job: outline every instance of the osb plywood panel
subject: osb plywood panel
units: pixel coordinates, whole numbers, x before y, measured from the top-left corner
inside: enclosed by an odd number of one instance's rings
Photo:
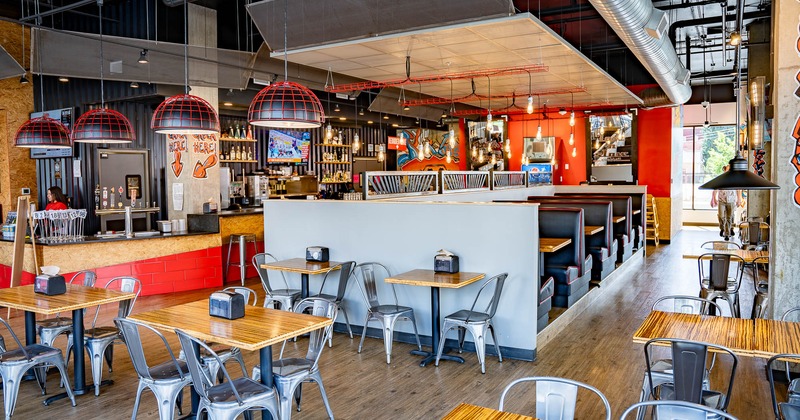
[[[33,83],[22,85],[17,78],[0,80],[0,95],[3,99],[0,103],[0,203],[3,207],[3,212],[14,211],[16,206],[16,201],[22,187],[31,188],[32,196],[36,197],[37,189],[36,183],[35,162],[29,157],[30,153],[28,149],[14,147],[13,138],[19,126],[29,119],[29,115],[33,110]],[[0,22],[0,43],[18,62],[23,63],[23,56],[21,40],[22,30],[20,26],[6,22]],[[25,67],[30,66],[27,61],[30,51],[28,42],[26,42],[25,51]],[[31,34],[26,30],[26,41]]]
[[[13,242],[4,241],[0,241],[0,265],[12,266],[13,258],[13,250],[14,246]],[[25,244],[25,250],[23,260],[23,271],[33,273],[39,272],[35,268],[35,262],[33,252],[33,246],[30,244]],[[39,266],[47,264],[42,264],[42,249],[38,245],[36,248]]]
[[[47,246],[42,248],[43,257],[40,261],[40,265],[54,265],[60,267],[62,273],[66,273],[115,265],[193,251],[220,246],[221,242],[218,234],[209,234],[193,236],[183,236],[171,238],[154,238],[131,241],[117,241]]]
[[[659,226],[659,236],[660,240],[670,240],[672,236],[671,225],[671,198],[667,197],[655,197]]]
[[[249,215],[224,216],[220,217],[220,234],[223,244],[227,244],[230,240],[230,235],[241,233],[255,234],[259,242],[264,240],[264,214],[251,214]]]

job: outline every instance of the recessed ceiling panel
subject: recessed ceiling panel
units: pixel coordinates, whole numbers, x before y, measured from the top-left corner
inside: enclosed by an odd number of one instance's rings
[[[640,99],[540,21],[528,13],[513,16],[361,39],[297,49],[288,51],[288,60],[295,63],[327,69],[360,79],[381,82],[406,79],[406,54],[410,61],[410,77],[453,74],[543,64],[547,71],[478,77],[474,79],[454,79],[452,83],[452,97],[459,98],[474,92],[484,98],[464,98],[463,103],[484,108],[499,109],[510,105],[513,95],[523,98],[517,100],[518,105],[530,94],[541,96],[537,101],[551,106],[568,107],[574,103],[576,107],[610,107],[640,104]],[[446,79],[439,82],[405,85],[406,94],[420,90],[426,95],[450,99],[451,83]]]
[[[264,0],[247,5],[247,11],[272,51],[283,50],[285,41],[289,50],[408,31],[414,29],[436,27],[455,23],[481,20],[492,17],[507,16],[513,12],[512,0],[342,0],[338,1],[322,0]]]

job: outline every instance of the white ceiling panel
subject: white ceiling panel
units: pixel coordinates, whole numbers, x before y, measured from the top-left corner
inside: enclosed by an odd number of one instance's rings
[[[520,14],[513,16],[402,33],[367,38],[292,50],[288,52],[289,61],[309,66],[332,70],[352,77],[379,82],[406,78],[405,56],[410,56],[412,77],[449,74],[541,64],[547,67],[546,71],[530,73],[530,82],[534,96],[539,92],[560,92],[541,97],[541,103],[547,102],[549,106],[570,106],[573,99],[576,106],[615,106],[640,104],[641,100],[541,22],[530,14]],[[491,76],[492,109],[507,108],[513,100],[497,97],[518,94],[517,105],[524,106],[529,89],[529,77],[527,73]],[[445,81],[421,84],[423,94],[450,99],[451,82]],[[472,84],[469,79],[453,80],[452,95],[457,98],[472,93]],[[486,76],[474,78],[477,95],[488,95],[488,82]],[[406,99],[416,99],[420,85],[406,85]],[[476,106],[489,107],[489,100],[473,98],[462,102]],[[570,95],[569,90],[579,90]]]

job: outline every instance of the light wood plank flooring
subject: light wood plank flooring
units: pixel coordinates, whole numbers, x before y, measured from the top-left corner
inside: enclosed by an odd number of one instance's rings
[[[537,362],[509,360],[499,363],[496,357],[487,356],[487,373],[482,376],[474,353],[465,353],[466,364],[444,362],[438,367],[418,367],[419,357],[407,354],[413,346],[395,342],[391,366],[386,363],[381,339],[367,338],[363,353],[357,354],[358,338],[351,340],[344,334],[335,334],[333,348],[323,351],[320,367],[334,414],[340,419],[439,419],[461,402],[497,408],[501,390],[512,380],[524,376],[561,376],[589,383],[602,390],[611,402],[614,418],[638,399],[644,367],[642,345],[632,343],[632,334],[647,314],[655,298],[670,294],[694,294],[698,293],[696,261],[681,259],[682,252],[696,247],[705,240],[715,239],[714,231],[691,228],[680,233],[670,245],[648,246],[648,254],[642,270],[633,278],[615,282],[592,307],[579,316],[570,327],[550,343],[539,349]],[[43,398],[33,382],[23,382],[14,417],[21,419],[76,418],[98,418],[121,419],[130,417],[137,380],[125,349],[117,346],[113,373],[104,372],[104,377],[116,381],[113,386],[103,388],[100,396],[86,395],[78,398],[78,406],[73,408],[65,399],[46,408],[41,403]],[[742,358],[729,412],[743,419],[763,419],[771,416],[769,389],[762,359]],[[134,312],[201,299],[208,295],[208,290],[141,298]],[[293,419],[324,419],[325,415],[316,385],[304,385],[302,413],[293,412]],[[534,402],[531,395],[521,392],[509,395],[506,410],[532,415]],[[579,419],[601,418],[599,403],[588,396],[579,402]],[[153,395],[145,392],[138,414],[138,419],[158,419]],[[752,303],[752,284],[748,279],[743,285],[742,312],[749,314]],[[17,311],[11,318],[13,328],[23,337],[23,316]],[[59,392],[57,374],[51,373],[49,377],[49,393]],[[111,322],[116,308],[108,307],[101,314],[102,322]],[[308,342],[301,340],[287,347],[299,354]],[[245,353],[246,362],[250,368],[257,362],[257,353]],[[146,340],[146,348],[160,351],[156,341]],[[179,346],[175,336],[168,339],[177,353]],[[185,391],[185,413],[189,407],[188,391]],[[59,338],[58,345],[65,346],[65,338]],[[260,289],[254,279],[249,285]],[[87,379],[91,377],[87,362]]]

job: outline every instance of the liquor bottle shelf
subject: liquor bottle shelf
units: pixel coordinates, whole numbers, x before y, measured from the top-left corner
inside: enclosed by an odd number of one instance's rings
[[[235,160],[221,159],[220,162],[225,163],[256,163],[259,161],[255,160]]]
[[[258,141],[255,139],[237,138],[233,138],[228,137],[224,138],[219,138],[219,141],[228,142],[240,142],[255,143]]]
[[[321,144],[317,144],[318,146],[323,147],[332,147],[337,148],[335,147],[342,148],[348,148],[353,147],[349,144],[327,144],[323,143]]]
[[[323,161],[325,160],[317,162],[317,163],[322,164],[337,164],[350,165],[351,163],[352,162],[344,161]]]

